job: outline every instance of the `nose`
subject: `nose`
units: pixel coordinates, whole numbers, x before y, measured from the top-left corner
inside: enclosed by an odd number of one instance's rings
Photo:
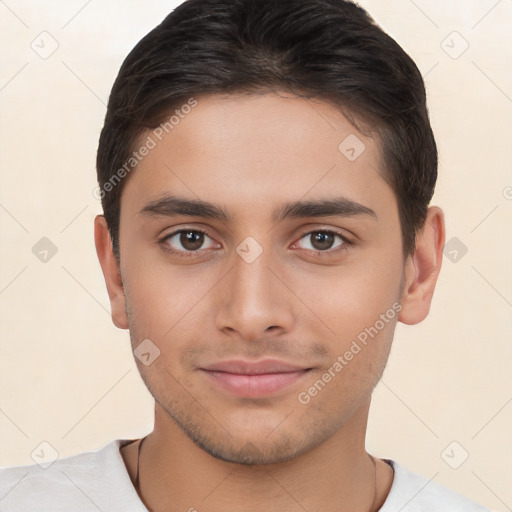
[[[293,301],[290,292],[283,283],[277,267],[272,261],[271,251],[265,251],[254,261],[248,262],[236,253],[232,256],[232,266],[230,271],[220,284],[215,301],[217,328],[226,334],[249,341],[278,336],[279,334],[288,333],[292,330],[294,321]]]

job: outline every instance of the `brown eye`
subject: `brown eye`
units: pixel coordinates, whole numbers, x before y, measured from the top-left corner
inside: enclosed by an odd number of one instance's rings
[[[315,231],[307,234],[301,238],[301,242],[305,240],[306,242],[300,247],[304,249],[310,249],[316,251],[327,251],[339,247],[346,243],[345,239],[338,233],[327,231]]]
[[[191,231],[185,231],[181,232],[179,240],[182,245],[185,249],[185,250],[189,250],[193,251],[199,249],[203,245],[204,241],[204,234],[202,233]]]
[[[171,250],[182,253],[193,252],[197,252],[201,249],[207,249],[211,248],[215,245],[212,239],[202,231],[194,230],[188,230],[184,229],[173,233],[166,237],[163,241],[167,245],[171,246]]]

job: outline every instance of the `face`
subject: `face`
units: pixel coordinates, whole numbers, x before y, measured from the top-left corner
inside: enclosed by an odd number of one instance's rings
[[[136,359],[142,377],[157,402],[194,442],[218,459],[243,463],[271,463],[291,459],[332,437],[364,407],[385,366],[397,320],[404,267],[397,203],[394,193],[385,180],[378,142],[357,132],[338,110],[324,102],[271,93],[263,95],[222,97],[215,95],[196,97],[197,105],[166,133],[148,131],[140,141],[152,137],[156,143],[126,182],[121,201],[120,252],[126,316],[119,311],[117,323],[129,328],[134,351],[144,340],[147,365]]]

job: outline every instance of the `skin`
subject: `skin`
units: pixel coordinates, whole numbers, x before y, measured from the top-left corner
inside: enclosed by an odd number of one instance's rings
[[[412,325],[426,318],[441,265],[445,233],[443,213],[438,207],[430,207],[424,228],[418,233],[416,251],[404,261],[396,196],[383,176],[385,172],[377,140],[361,135],[335,107],[321,101],[305,100],[282,92],[247,96],[199,96],[197,105],[139,164],[127,181],[121,197],[120,236],[120,266],[114,257],[104,216],[95,218],[95,240],[112,307],[112,318],[117,327],[129,330],[133,349],[148,338],[161,352],[148,367],[136,359],[141,375],[155,399],[155,427],[144,443],[140,463],[140,495],[150,510],[267,511],[376,511],[384,502],[394,478],[390,466],[377,459],[376,470],[365,448],[366,427],[372,391],[385,368],[397,320]],[[261,360],[270,356],[307,369],[296,382],[274,394],[257,398],[238,397],[220,388],[201,368],[224,359]],[[272,220],[272,212],[288,202],[337,198],[341,196],[373,210],[375,215],[335,215]],[[210,202],[226,210],[232,218],[223,221],[200,216],[143,215],[142,208],[167,194]],[[310,388],[349,348],[358,335],[399,302],[401,309],[307,404],[299,403],[298,394]],[[365,143],[365,150],[355,161],[349,161],[337,148],[350,133]],[[205,231],[207,235],[196,250],[178,237],[162,239],[180,229]],[[250,235],[264,251],[250,264],[235,250]],[[121,449],[129,473],[134,479],[138,442]],[[353,243],[349,244],[337,236],[327,239],[333,246],[317,245],[311,233],[334,231]],[[173,248],[191,256],[168,253],[164,247]]]

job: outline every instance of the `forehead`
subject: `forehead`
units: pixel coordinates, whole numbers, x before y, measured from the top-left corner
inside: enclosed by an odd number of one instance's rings
[[[229,204],[241,214],[254,213],[269,204],[318,196],[325,198],[343,195],[362,204],[394,199],[394,194],[383,178],[380,146],[375,138],[361,134],[334,105],[315,99],[306,99],[283,93],[268,93],[248,95],[201,95],[178,107],[165,118],[160,126],[143,134],[139,142],[140,147],[147,145],[152,147],[140,161],[126,184],[121,201],[141,210],[148,201],[155,200],[165,194],[174,194]]]

